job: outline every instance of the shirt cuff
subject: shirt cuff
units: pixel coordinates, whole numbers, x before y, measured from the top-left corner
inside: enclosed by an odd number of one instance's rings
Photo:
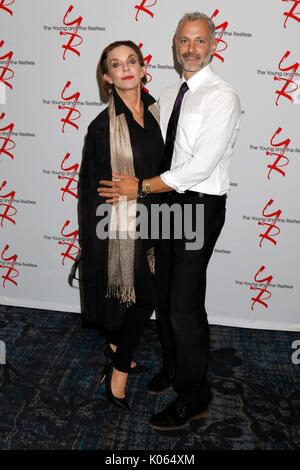
[[[183,193],[185,192],[181,190],[174,180],[172,176],[171,171],[168,170],[160,175],[160,177],[165,184],[172,188],[177,192],[179,193]]]

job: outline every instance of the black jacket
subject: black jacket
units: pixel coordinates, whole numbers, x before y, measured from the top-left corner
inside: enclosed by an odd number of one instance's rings
[[[110,145],[108,108],[106,108],[89,125],[84,147],[79,176],[78,206],[79,240],[81,251],[79,266],[79,278],[82,319],[85,325],[98,325],[110,329],[120,328],[126,309],[126,304],[121,304],[115,299],[106,299],[108,240],[100,240],[96,234],[96,226],[100,219],[96,214],[97,207],[106,201],[97,193],[100,179],[111,180],[112,176],[110,161]],[[138,178],[148,178],[158,175],[166,166],[163,141],[159,127],[151,113],[146,108],[156,101],[152,96],[142,91],[142,98],[145,110],[145,131],[134,121],[131,113],[117,94],[115,92],[115,100],[116,114],[125,113],[130,135],[134,161],[135,173]],[[141,243],[137,239],[135,251],[135,271],[137,268]],[[147,204],[159,201],[159,195],[150,195],[145,200]]]

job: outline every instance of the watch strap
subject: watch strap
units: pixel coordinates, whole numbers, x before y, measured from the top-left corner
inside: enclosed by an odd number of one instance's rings
[[[138,191],[144,190],[143,189],[143,185],[142,187],[143,181],[143,179],[139,179],[138,186]]]

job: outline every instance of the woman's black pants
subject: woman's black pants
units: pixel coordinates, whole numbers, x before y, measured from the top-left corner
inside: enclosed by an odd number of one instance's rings
[[[107,336],[108,342],[117,346],[117,350],[114,356],[114,367],[120,371],[124,372],[128,372],[130,368],[132,359],[141,339],[144,329],[146,323],[155,309],[157,302],[157,293],[154,276],[151,272],[148,261],[146,251],[154,244],[149,240],[142,240],[141,257],[139,261],[139,266],[135,278],[135,284],[136,302],[127,308],[121,328],[110,332]]]

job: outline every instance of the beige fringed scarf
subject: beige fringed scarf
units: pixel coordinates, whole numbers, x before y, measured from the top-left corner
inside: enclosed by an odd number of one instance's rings
[[[110,222],[108,253],[108,274],[107,297],[115,297],[122,303],[130,305],[136,302],[134,283],[134,268],[135,246],[136,220],[136,209],[137,201],[133,200],[127,201],[127,198],[120,198],[120,202],[112,204],[112,210]],[[111,95],[108,107],[109,121],[111,164],[112,172],[131,176],[135,175],[134,169],[133,156],[130,139],[129,131],[126,120],[125,114],[116,115],[113,95]],[[152,114],[159,124],[159,111],[155,102],[147,108]],[[150,268],[153,273],[154,267],[154,250],[152,249],[147,252]]]

